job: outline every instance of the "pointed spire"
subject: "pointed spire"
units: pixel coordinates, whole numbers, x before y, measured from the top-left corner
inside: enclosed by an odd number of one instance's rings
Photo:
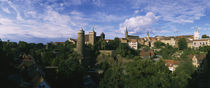
[[[79,33],[83,33],[84,31],[82,27],[81,27],[79,31]]]
[[[126,25],[126,32],[128,32],[127,27]]]
[[[92,32],[96,32],[95,31],[94,29],[95,29],[93,25]]]
[[[79,29],[83,31],[83,28],[82,27]]]
[[[198,32],[198,26],[196,26],[196,32]]]

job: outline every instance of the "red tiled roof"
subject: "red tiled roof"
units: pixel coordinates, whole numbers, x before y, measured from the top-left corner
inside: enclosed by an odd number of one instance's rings
[[[165,63],[167,67],[173,66],[174,65],[178,65],[179,63],[179,61],[173,60],[164,60]]]
[[[129,42],[137,42],[137,39],[129,39]]]

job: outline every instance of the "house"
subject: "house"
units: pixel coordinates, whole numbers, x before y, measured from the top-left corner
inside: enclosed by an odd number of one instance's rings
[[[130,39],[128,43],[129,47],[134,49],[137,50],[138,48],[138,41],[135,39]]]
[[[204,46],[210,46],[210,38],[205,38],[203,39],[193,40],[193,47],[198,48]]]
[[[111,39],[106,39],[104,40],[108,43],[113,40]]]
[[[178,67],[179,61],[173,60],[164,60],[165,64],[165,66],[167,66],[169,70],[173,72],[173,70],[174,72],[177,67]]]
[[[140,51],[140,57],[143,58],[150,58],[156,54],[152,51],[154,50],[148,50],[144,49]]]

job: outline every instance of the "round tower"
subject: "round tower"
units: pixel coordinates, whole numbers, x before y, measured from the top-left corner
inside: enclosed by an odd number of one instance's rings
[[[125,34],[125,38],[128,38],[128,31],[126,26]]]
[[[85,43],[84,30],[82,28],[81,29],[78,33],[77,44],[77,50],[78,54],[80,54],[83,58],[84,54]]]
[[[105,38],[105,34],[102,32],[100,36],[103,41]]]

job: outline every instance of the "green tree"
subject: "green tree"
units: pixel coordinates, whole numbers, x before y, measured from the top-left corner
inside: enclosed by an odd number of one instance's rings
[[[210,38],[208,35],[204,34],[203,36],[202,34],[202,38]]]
[[[122,70],[121,66],[120,66],[116,64],[117,65],[114,65],[110,68],[107,70],[106,71],[104,74],[104,76],[102,80],[101,80],[99,84],[99,88],[123,88],[124,83],[123,82],[122,75],[123,77]]]
[[[108,45],[106,41],[104,40],[102,40],[101,45],[101,49],[103,50],[107,50],[108,49]]]
[[[77,58],[70,58],[68,59],[67,59],[61,62],[58,67],[58,79],[57,83],[58,83],[57,87],[61,87],[61,88],[65,87],[69,86],[67,87],[76,88],[80,88],[84,85],[83,84],[84,71],[85,73],[84,69]]]
[[[194,73],[195,69],[195,68],[192,63],[193,62],[187,59],[184,59],[187,61],[184,61],[181,63],[179,65],[176,69],[174,73],[173,74],[173,81],[172,81],[174,85],[171,87],[176,88],[186,88],[188,85],[190,79],[192,79],[191,75]]]
[[[158,48],[162,48],[160,47],[165,46],[165,44],[159,41],[156,41],[154,44],[155,47]]]
[[[185,38],[181,38],[180,40],[179,38],[178,44],[179,50],[182,50],[187,49],[187,42]]]
[[[171,59],[173,57],[171,57],[177,50],[177,49],[167,44],[167,45],[158,52],[156,53],[162,56],[164,60],[165,59]]]
[[[148,59],[140,60],[141,59],[137,60],[128,64],[126,67],[126,73],[125,78],[126,88],[170,88],[171,84],[170,82],[171,78],[171,76],[170,72],[167,67],[166,67],[164,62],[161,60],[157,62],[153,62],[153,61]]]
[[[137,55],[137,51],[136,51],[128,46],[129,45],[125,43],[121,43],[117,49],[116,48],[116,52],[122,56],[123,57],[127,57],[125,56],[132,57],[133,57]]]
[[[199,50],[203,52],[207,52],[210,51],[210,46],[202,46],[204,47],[199,47]]]
[[[119,38],[115,38],[114,40],[109,42],[108,45],[108,49],[111,50],[116,50],[117,48],[120,44],[121,43]]]

